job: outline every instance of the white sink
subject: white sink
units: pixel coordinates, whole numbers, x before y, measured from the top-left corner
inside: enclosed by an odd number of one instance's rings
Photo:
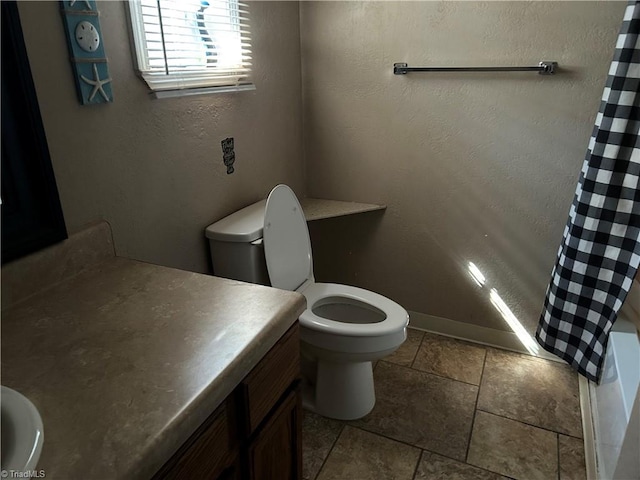
[[[0,395],[1,427],[1,442],[2,448],[0,462],[2,470],[23,472],[27,470],[34,470],[40,457],[43,441],[43,426],[41,417],[35,406],[27,398],[16,391],[2,385]]]

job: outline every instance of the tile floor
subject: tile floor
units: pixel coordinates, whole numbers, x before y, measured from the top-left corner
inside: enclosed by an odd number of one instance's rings
[[[586,478],[577,376],[567,365],[409,329],[407,340],[398,351],[377,363],[374,369],[377,399],[375,409],[364,418],[350,422],[341,422],[305,412],[303,428],[304,480],[393,480],[478,479],[569,480]]]

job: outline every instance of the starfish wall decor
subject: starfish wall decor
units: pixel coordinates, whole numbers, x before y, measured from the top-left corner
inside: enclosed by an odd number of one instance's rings
[[[59,2],[64,23],[78,97],[82,104],[93,104],[108,103],[113,101],[113,95],[111,87],[112,80],[110,76],[101,32],[99,14],[95,0],[65,0]]]
[[[93,10],[91,3],[89,0],[83,0],[83,3],[85,3],[88,10]],[[73,0],[69,1],[69,7],[73,7],[76,4],[77,0]]]
[[[94,86],[88,99],[90,101],[92,101],[97,93],[99,92],[106,102],[111,101],[103,88],[103,86],[111,82],[111,78],[101,79],[100,78],[97,67],[97,64],[93,64],[93,70],[94,78],[90,79],[81,74],[80,76],[81,79],[88,84]]]

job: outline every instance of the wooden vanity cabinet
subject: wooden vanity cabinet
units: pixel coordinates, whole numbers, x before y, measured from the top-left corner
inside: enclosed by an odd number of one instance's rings
[[[187,479],[214,479],[241,478],[233,475],[233,470],[239,471],[237,464],[237,459],[239,455],[237,436],[237,430],[233,413],[235,407],[228,398],[203,424],[154,477],[154,479],[174,480]]]
[[[300,351],[299,328],[297,321],[283,336],[229,396],[154,477],[154,479],[227,480],[297,480],[302,478],[302,416],[300,378]]]
[[[277,410],[269,419],[266,425],[258,431],[256,437],[249,443],[245,475],[252,480],[274,479],[293,480],[302,479],[301,430],[301,397],[298,391],[292,391],[281,404]]]
[[[300,380],[300,351],[299,328],[297,322],[277,343],[256,367],[247,376],[236,389],[237,403],[240,407],[240,426],[239,435],[243,446],[241,460],[244,468],[242,477],[252,480],[296,480],[302,478],[302,414]]]

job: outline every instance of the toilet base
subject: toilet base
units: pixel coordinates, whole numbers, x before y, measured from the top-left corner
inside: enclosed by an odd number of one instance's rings
[[[373,408],[375,404],[375,397],[372,362],[337,363],[318,360],[317,365],[317,374],[315,386],[308,384],[304,385],[308,389],[314,389],[303,396],[305,407],[323,416],[340,420],[353,420],[361,418],[368,414]],[[315,402],[309,401],[314,398]]]

